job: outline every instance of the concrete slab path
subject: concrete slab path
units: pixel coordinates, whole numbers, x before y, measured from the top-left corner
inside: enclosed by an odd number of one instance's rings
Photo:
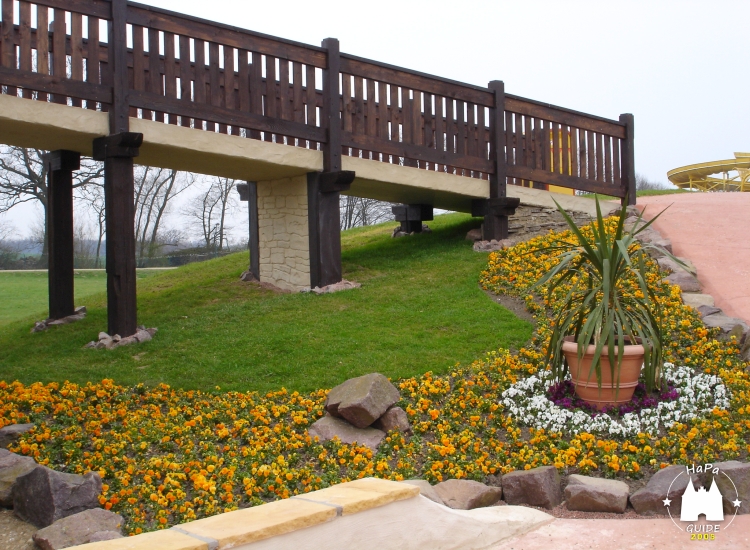
[[[665,237],[671,240],[674,254],[691,260],[697,268],[698,278],[703,287],[703,292],[714,297],[716,306],[724,310],[726,314],[750,322],[750,193],[708,193],[696,192],[690,193],[642,197],[638,197],[638,207],[646,207],[645,218],[650,219],[669,206],[654,224],[655,228]]]
[[[714,540],[691,540],[691,534],[677,528],[670,519],[632,519],[628,520],[608,519],[558,519],[551,523],[527,534],[508,540],[492,550],[604,549],[609,550],[680,550],[706,547],[712,550],[735,550],[750,549],[750,515],[738,515],[729,527],[727,519],[721,523],[721,529]]]

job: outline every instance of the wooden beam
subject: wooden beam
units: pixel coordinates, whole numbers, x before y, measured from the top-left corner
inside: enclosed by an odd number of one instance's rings
[[[631,114],[620,114],[619,121],[625,124],[626,138],[622,141],[621,152],[621,176],[622,202],[626,202],[626,194],[628,205],[636,205],[636,187],[634,157],[634,116]]]
[[[255,279],[260,281],[259,228],[258,207],[257,182],[248,181],[247,183],[241,183],[236,186],[240,196],[240,201],[248,201],[249,237],[249,251],[250,259],[249,270]]]
[[[504,83],[501,81],[491,81],[487,87],[494,93],[495,105],[490,111],[490,160],[493,165],[493,170],[490,174],[490,198],[506,197],[506,176],[507,166],[505,150],[506,148],[506,135],[504,122],[505,118],[505,98]]]
[[[322,125],[327,131],[327,142],[323,144],[324,162],[324,172],[341,172],[341,158],[342,146],[341,137],[342,129],[340,107],[340,91],[339,78],[341,62],[340,55],[339,41],[333,37],[323,40],[322,46],[327,50],[327,62],[326,67],[323,71],[323,89],[324,99],[321,111]]]
[[[58,319],[75,314],[74,293],[74,234],[73,211],[73,171],[80,169],[80,154],[74,151],[58,150],[44,155],[43,160],[48,182],[48,202],[47,206],[49,255],[48,260],[49,319]]]
[[[138,155],[143,139],[143,134],[127,132],[94,139],[94,159],[104,161],[105,181],[106,254],[108,321],[108,331],[110,335],[118,334],[124,337],[135,334],[137,328],[136,273],[134,224],[135,220],[133,158]]]
[[[340,222],[340,190],[347,190],[353,178],[354,172],[344,172],[339,176],[311,171],[308,175],[308,219],[311,287],[322,287],[342,281]],[[336,180],[336,191],[324,192],[328,185],[328,180]]]
[[[108,45],[110,52],[109,67],[112,77],[112,107],[110,111],[110,134],[117,134],[129,131],[128,71],[127,34],[126,24],[127,16],[127,0],[111,0],[111,7],[112,12],[109,27],[111,39]]]

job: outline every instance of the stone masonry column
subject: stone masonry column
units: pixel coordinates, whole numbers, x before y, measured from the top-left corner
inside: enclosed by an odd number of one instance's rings
[[[310,286],[310,264],[307,175],[303,175],[284,179],[257,182],[257,206],[258,212],[260,281],[270,283],[285,290],[298,291]]]

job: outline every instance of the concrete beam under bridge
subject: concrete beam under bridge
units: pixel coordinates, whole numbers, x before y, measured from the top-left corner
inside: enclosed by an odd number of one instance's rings
[[[139,164],[175,169],[251,181],[269,181],[300,176],[323,169],[323,155],[320,151],[198,130],[141,119],[130,118],[130,131],[144,134],[144,141],[140,149]],[[489,181],[344,156],[341,169],[355,171],[356,177],[347,194],[391,202],[409,204],[429,204],[436,208],[470,213],[472,199],[489,198]],[[109,133],[107,113],[0,95],[0,143],[51,150],[64,149],[91,156],[93,139]],[[508,185],[507,196],[521,198],[521,203],[554,208],[553,197],[566,208],[595,214],[593,201],[585,198]]]

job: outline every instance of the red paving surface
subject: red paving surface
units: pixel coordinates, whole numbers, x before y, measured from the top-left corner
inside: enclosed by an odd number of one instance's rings
[[[632,519],[628,520],[608,519],[559,519],[535,531],[508,541],[492,550],[555,550],[578,549],[635,550],[657,549],[674,550],[703,548],[714,550],[735,550],[750,549],[750,515],[737,515],[729,525],[729,518],[719,524],[721,529],[714,540],[691,540],[691,535],[684,530],[687,524],[677,521],[683,530],[678,529],[670,519]]]
[[[655,228],[665,237],[671,240],[674,254],[691,260],[697,268],[698,278],[703,287],[703,292],[714,297],[716,305],[729,315],[750,322],[750,230],[750,193],[686,193],[680,194],[643,197],[638,197],[638,207],[647,206],[645,218],[651,218],[669,206],[654,224]]]
[[[683,194],[643,197],[638,198],[639,207],[647,206],[645,217],[650,219],[670,205],[653,225],[665,237],[672,240],[673,254],[690,259],[696,267],[703,292],[714,297],[716,305],[729,315],[750,321],[750,197],[750,193],[687,193]],[[670,519],[557,519],[552,523],[526,535],[515,538],[499,546],[494,550],[604,549],[608,550],[679,549],[705,548],[715,550],[750,549],[750,515],[737,516],[725,531],[720,531],[714,540],[690,540],[690,534],[678,529]],[[728,520],[721,524],[724,530]]]

